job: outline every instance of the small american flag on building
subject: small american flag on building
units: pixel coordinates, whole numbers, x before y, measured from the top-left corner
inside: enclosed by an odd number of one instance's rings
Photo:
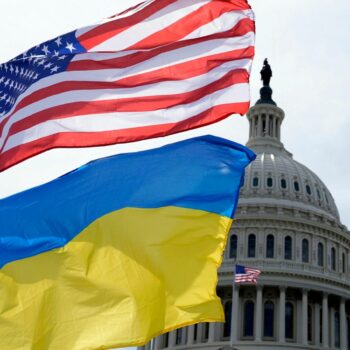
[[[236,265],[235,272],[235,280],[234,278],[235,283],[239,284],[240,283],[256,283],[258,278],[261,273],[261,270],[256,269],[240,265]]]
[[[30,157],[53,148],[101,146],[169,135],[216,122],[235,113],[244,115],[249,107],[249,76],[254,53],[255,26],[254,15],[247,0],[148,0],[100,23],[76,30],[36,46],[6,63],[0,65],[0,172]]]

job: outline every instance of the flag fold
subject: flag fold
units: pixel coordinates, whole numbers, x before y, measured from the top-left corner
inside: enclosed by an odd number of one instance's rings
[[[4,199],[0,200],[0,344],[1,350],[25,349],[38,350],[67,349],[72,350],[103,349],[144,344],[155,336],[178,327],[205,321],[223,321],[222,305],[216,294],[217,274],[243,179],[244,169],[255,156],[250,150],[230,141],[211,136],[202,136],[151,150],[115,156],[94,161],[49,183]]]

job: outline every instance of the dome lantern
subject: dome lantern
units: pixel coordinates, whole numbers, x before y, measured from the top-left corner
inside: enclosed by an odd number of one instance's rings
[[[281,150],[285,150],[281,141],[281,127],[284,117],[284,113],[282,109],[278,107],[272,99],[272,90],[270,86],[270,80],[272,76],[272,71],[267,59],[265,59],[263,68],[260,73],[263,86],[260,90],[260,98],[254,106],[249,111],[247,115],[250,127],[249,138],[247,146],[251,148],[258,153],[266,151],[266,147],[273,147]]]

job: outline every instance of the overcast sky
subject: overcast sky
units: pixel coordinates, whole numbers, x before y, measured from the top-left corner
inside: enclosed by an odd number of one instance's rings
[[[252,74],[252,102],[257,101],[260,84],[259,72],[264,58],[268,57],[272,66],[274,76],[271,84],[274,90],[274,98],[278,105],[286,111],[286,117],[282,131],[283,141],[287,149],[294,154],[295,159],[303,163],[320,176],[334,196],[344,224],[350,226],[350,191],[349,180],[350,166],[347,153],[350,149],[349,81],[350,77],[350,31],[349,26],[350,0],[251,0],[257,21],[257,53]],[[28,48],[53,37],[111,15],[138,2],[130,0],[1,0],[0,41],[0,62],[5,62]],[[245,118],[235,116],[213,126],[155,141],[147,141],[134,144],[90,149],[66,150],[53,150],[27,161],[0,174],[0,198],[41,183],[56,177],[92,159],[106,155],[153,146],[194,135],[211,133],[243,143],[247,142],[248,124]]]

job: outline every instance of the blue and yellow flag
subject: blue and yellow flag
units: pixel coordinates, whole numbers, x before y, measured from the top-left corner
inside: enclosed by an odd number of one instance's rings
[[[227,140],[210,136],[205,136],[176,143],[152,150],[109,157],[92,162],[51,182],[0,201],[0,350],[69,350],[102,349],[143,344],[155,336],[178,327],[204,321],[224,321],[220,300],[216,295],[217,273],[237,202],[245,168],[255,156],[246,148]]]

